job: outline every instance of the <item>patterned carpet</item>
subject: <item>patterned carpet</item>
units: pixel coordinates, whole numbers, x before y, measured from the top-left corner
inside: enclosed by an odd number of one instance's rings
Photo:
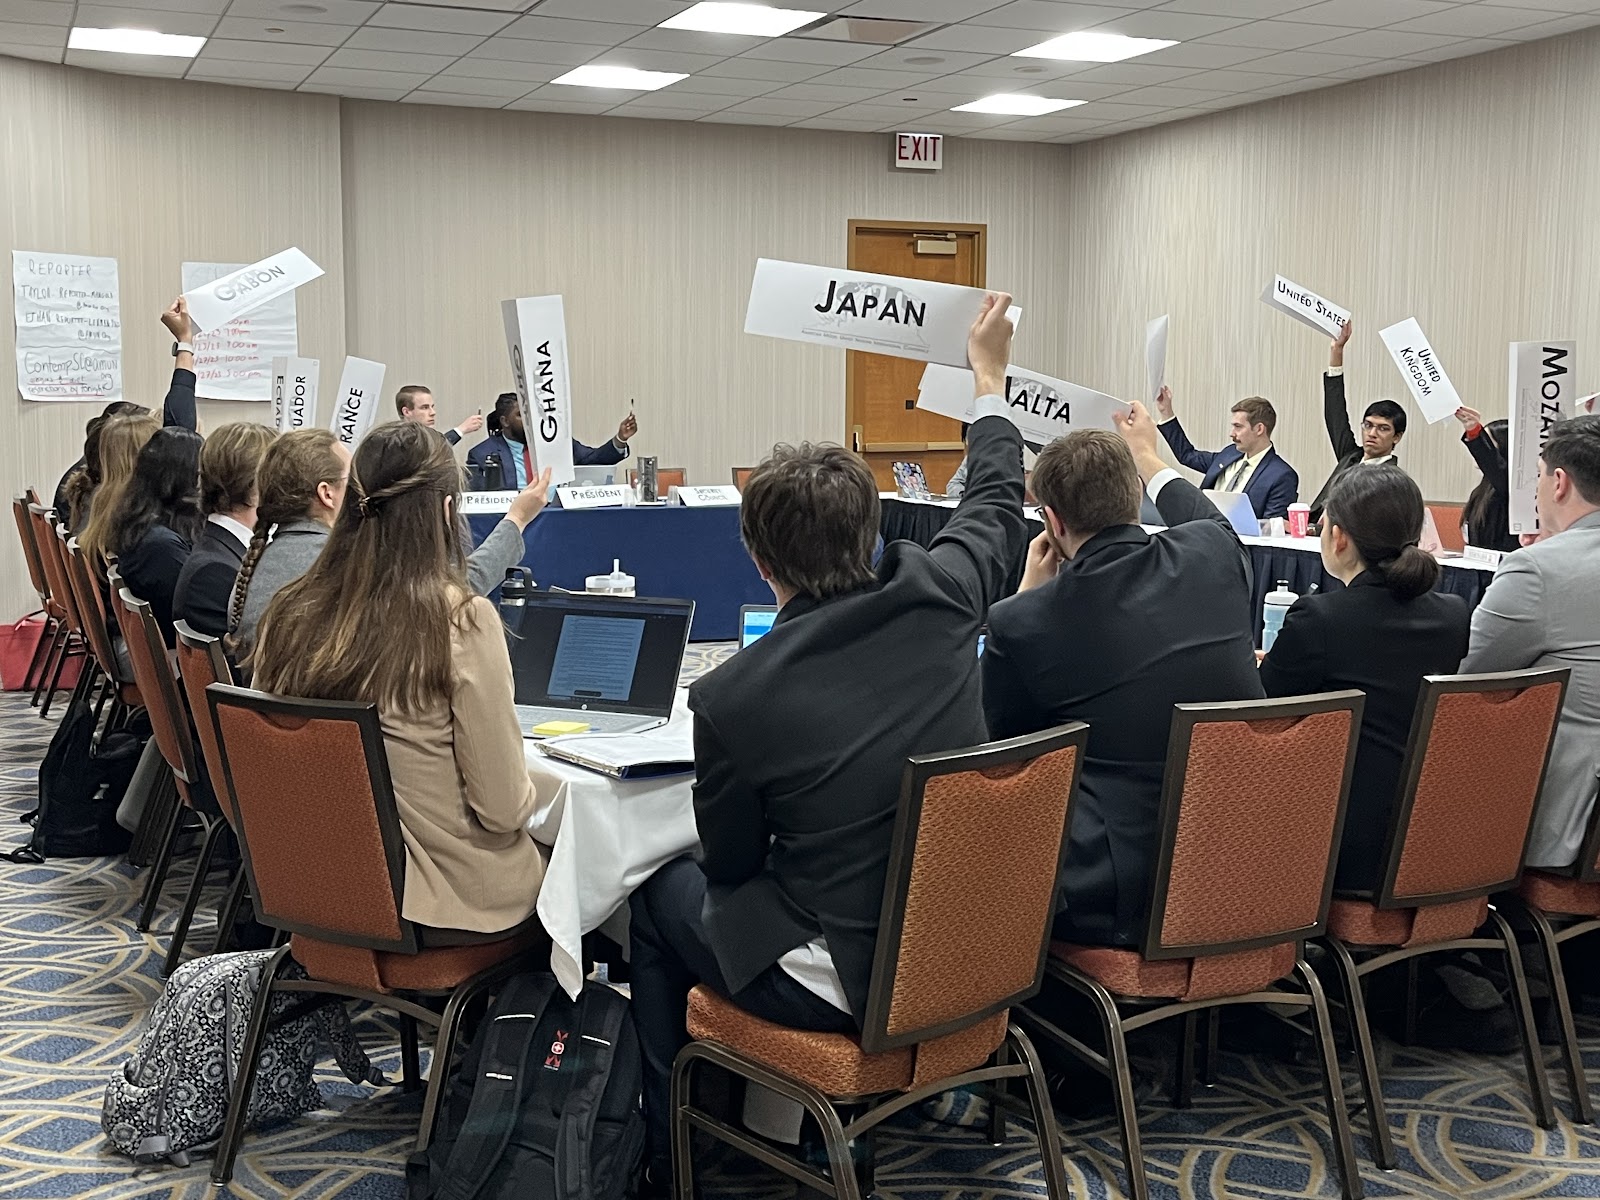
[[[36,868],[0,863],[0,1197],[193,1198],[208,1194],[206,1159],[186,1168],[138,1168],[106,1150],[98,1123],[104,1082],[130,1054],[161,983],[157,969],[185,874],[177,870],[155,930],[147,936],[133,930],[138,879],[119,861],[57,860]],[[1364,1167],[1367,1195],[1476,1200],[1600,1196],[1600,1132],[1566,1122],[1546,1133],[1531,1121],[1517,1058],[1478,1058],[1385,1046],[1386,1090],[1402,1167],[1392,1174]],[[1142,1106],[1147,1155],[1157,1200],[1335,1196],[1316,1075],[1269,1059],[1224,1054],[1218,1087],[1198,1090],[1192,1110],[1174,1111],[1155,1099]],[[328,1108],[272,1131],[248,1135],[229,1196],[257,1198],[400,1198],[403,1162],[420,1111],[419,1097],[352,1086],[335,1073],[323,1075]],[[1016,1129],[1007,1145],[992,1148],[978,1131],[938,1125],[908,1115],[880,1139],[879,1192],[889,1200],[991,1200],[1042,1195],[1043,1186],[1030,1138]],[[36,768],[52,730],[20,696],[0,696],[0,845],[24,841],[19,815],[34,803]],[[1120,1195],[1120,1160],[1113,1120],[1070,1123],[1064,1143],[1073,1197],[1095,1199]],[[741,1200],[780,1200],[794,1187],[741,1164],[718,1176],[714,1191]],[[399,1075],[390,1026],[361,1015],[356,1026],[384,1071]],[[693,646],[685,675],[698,674],[727,652],[723,647]],[[1600,1028],[1586,1028],[1591,1070],[1600,1068]],[[195,942],[209,945],[209,916],[201,913]],[[1563,1083],[1552,1073],[1558,1102],[1566,1099]],[[1368,1151],[1357,1116],[1357,1152]]]

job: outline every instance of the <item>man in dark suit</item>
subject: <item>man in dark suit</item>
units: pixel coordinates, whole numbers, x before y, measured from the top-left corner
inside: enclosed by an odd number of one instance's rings
[[[1143,932],[1156,848],[1159,802],[1173,707],[1180,703],[1254,699],[1263,696],[1253,653],[1250,567],[1247,552],[1215,506],[1159,458],[1157,426],[1141,403],[1117,431],[1081,430],[1045,447],[1030,480],[1047,527],[1030,546],[1020,594],[993,607],[982,665],[984,706],[990,737],[1007,738],[1082,719],[1091,725],[1078,796],[1071,818],[1056,936],[1072,942],[1135,945]],[[1138,526],[1142,477],[1169,528],[1151,535]]]
[[[1343,372],[1344,351],[1353,331],[1353,321],[1347,321],[1331,343],[1329,367],[1323,378],[1325,426],[1337,461],[1335,467],[1311,506],[1311,521],[1320,521],[1331,489],[1335,481],[1351,468],[1389,463],[1400,466],[1396,450],[1406,431],[1407,419],[1405,408],[1391,400],[1377,400],[1367,407],[1362,422],[1362,436],[1359,444],[1350,426]]]
[[[257,475],[262,458],[276,436],[272,430],[259,424],[239,423],[224,426],[207,439],[200,456],[201,500],[207,514],[205,527],[179,572],[173,594],[174,618],[185,621],[197,632],[220,637],[227,633],[231,599],[240,566],[254,532],[258,498]]]
[[[1200,451],[1191,444],[1174,412],[1170,388],[1162,387],[1157,399],[1160,431],[1180,464],[1203,474],[1201,488],[1245,493],[1259,519],[1287,517],[1288,506],[1298,500],[1298,474],[1277,452],[1271,439],[1277,420],[1273,404],[1261,397],[1248,397],[1237,402],[1231,409],[1230,446],[1216,452]]]
[[[490,436],[472,448],[467,455],[468,466],[475,468],[468,481],[475,488],[494,490],[496,481],[485,477],[488,456],[497,455],[503,478],[502,488],[521,490],[534,476],[531,452],[526,443],[525,425],[516,393],[501,393],[487,422]],[[616,437],[603,446],[589,447],[574,438],[572,442],[574,466],[610,465],[622,462],[630,453],[628,442],[637,432],[637,420],[631,411],[619,425]],[[454,444],[459,438],[452,429],[444,435]]]
[[[863,1019],[902,776],[908,756],[984,741],[976,644],[987,609],[1001,595],[1026,543],[1020,437],[1001,399],[1012,328],[1005,314],[1011,298],[990,296],[968,340],[979,400],[969,436],[969,473],[963,502],[929,548],[897,540],[871,565],[879,523],[878,484],[861,458],[836,446],[779,447],[745,485],[741,515],[743,541],[781,606],[773,630],[691,687],[696,759],[695,810],[703,856],[667,864],[633,896],[632,1003],[643,1049],[651,1182],[658,1185],[669,1158],[667,1098],[670,1065],[685,1041],[686,992],[702,982],[761,1018],[812,1030],[854,1032]]]

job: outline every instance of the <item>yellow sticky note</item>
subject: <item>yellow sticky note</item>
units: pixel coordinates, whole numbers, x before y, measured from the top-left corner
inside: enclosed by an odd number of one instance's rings
[[[554,720],[546,722],[534,727],[531,731],[534,736],[550,737],[581,733],[590,729],[589,723],[560,720]]]

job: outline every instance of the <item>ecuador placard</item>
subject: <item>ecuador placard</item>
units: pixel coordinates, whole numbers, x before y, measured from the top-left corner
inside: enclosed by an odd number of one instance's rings
[[[272,361],[272,393],[274,426],[280,433],[313,427],[315,423],[320,372],[320,363],[318,359],[290,356],[277,356]]]

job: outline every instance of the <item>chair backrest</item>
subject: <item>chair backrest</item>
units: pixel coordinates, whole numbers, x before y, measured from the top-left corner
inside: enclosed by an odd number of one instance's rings
[[[32,587],[43,602],[49,598],[48,584],[34,532],[33,523],[29,508],[29,501],[23,497],[13,499],[13,511]]]
[[[218,737],[223,773],[259,917],[266,924],[326,941],[381,950],[415,953],[418,947],[415,927],[401,916],[405,854],[377,709],[370,704],[285,698],[218,683],[205,690]]]
[[[29,505],[29,518],[47,587],[49,602],[60,611],[56,614],[67,623],[69,628],[77,630],[70,591],[53,547],[55,539],[49,511],[39,505]]]
[[[1564,668],[1487,674],[1425,677],[1411,728],[1398,797],[1386,841],[1385,869],[1377,899],[1379,908],[1416,907],[1484,896],[1516,884],[1571,670]]]
[[[1434,521],[1440,545],[1445,550],[1459,553],[1465,549],[1465,542],[1461,528],[1464,510],[1464,504],[1450,502],[1428,502],[1426,506]]]
[[[237,682],[231,662],[227,658],[220,638],[196,632],[186,621],[180,620],[175,625],[178,674],[188,705],[206,769],[219,801],[232,824],[238,824],[227,791],[222,782],[224,774],[220,745],[205,690],[213,683],[232,685]]]
[[[742,492],[750,476],[754,472],[755,467],[734,467],[732,470],[732,483]]]
[[[1319,935],[1325,927],[1365,698],[1361,691],[1348,690],[1284,699],[1176,706],[1171,729],[1159,818],[1159,839],[1143,955],[1151,959],[1190,958],[1253,950]]]
[[[892,842],[861,1045],[869,1054],[940,1037],[970,1027],[1036,993],[1042,981],[1069,818],[1089,728],[1079,722],[1029,736],[908,760]]]
[[[657,467],[657,492],[659,496],[666,496],[670,487],[687,487],[687,473],[686,468],[676,467]],[[635,468],[629,470],[629,481],[631,485],[636,485],[638,481],[638,472]]]
[[[107,625],[99,591],[90,576],[86,558],[74,537],[66,542],[63,548],[63,563],[78,622],[93,654],[107,678],[119,682],[119,670],[114,645]],[[65,530],[58,530],[58,536],[65,537]]]
[[[159,750],[177,778],[187,800],[187,787],[196,784],[200,778],[186,712],[159,624],[149,603],[135,597],[125,586],[116,593],[123,618],[121,625],[137,685],[143,698]]]

